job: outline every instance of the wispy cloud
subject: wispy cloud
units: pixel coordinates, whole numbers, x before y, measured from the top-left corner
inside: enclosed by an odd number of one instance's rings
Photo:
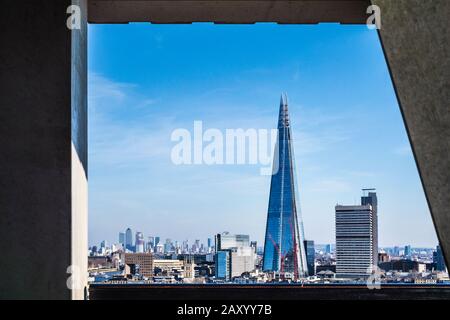
[[[325,132],[303,131],[299,131],[294,135],[294,139],[295,154],[300,156],[305,155],[312,154],[323,151],[332,150],[332,147],[336,147],[340,143],[345,141],[349,139],[348,136],[338,131],[329,130]]]
[[[90,155],[90,162],[95,166],[103,166],[110,165],[123,167],[144,164],[149,165],[148,161],[154,157],[162,157],[170,155],[169,136],[167,126],[171,124],[169,118],[167,122],[146,121],[144,109],[157,103],[158,99],[151,97],[146,97],[136,92],[137,84],[116,82],[93,72],[90,76],[89,105],[91,114],[89,143]],[[140,116],[136,118],[130,117],[131,110],[138,110]]]
[[[89,72],[89,97],[89,110],[104,115],[110,115],[114,112],[123,112],[129,109],[150,107],[155,104],[160,100],[156,97],[150,97],[139,93],[140,86],[134,83],[116,81],[94,72]]]
[[[90,102],[89,107],[93,107],[104,106],[105,104],[100,103],[104,98],[109,102],[121,103],[127,96],[127,91],[137,86],[135,84],[118,82],[109,79],[99,74],[90,72],[89,75],[89,85],[91,90],[89,90],[89,96]]]

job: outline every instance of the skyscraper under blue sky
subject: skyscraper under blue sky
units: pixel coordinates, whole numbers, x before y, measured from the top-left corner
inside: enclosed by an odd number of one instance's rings
[[[273,168],[273,172],[271,180],[266,230],[263,261],[263,269],[266,271],[274,271],[284,273],[293,273],[295,278],[306,275],[307,271],[306,257],[303,245],[304,238],[303,225],[300,214],[299,207],[294,159],[292,143],[292,136],[289,117],[287,95],[283,94],[281,98],[278,125],[278,129],[277,144],[275,150]]]

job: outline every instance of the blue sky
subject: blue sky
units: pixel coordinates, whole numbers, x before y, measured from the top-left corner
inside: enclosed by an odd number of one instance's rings
[[[148,235],[183,240],[205,239],[218,232],[247,233],[262,246],[265,228],[270,178],[259,174],[260,166],[250,165],[173,165],[170,156],[172,147],[171,134],[177,128],[193,129],[193,121],[202,120],[204,128],[242,128],[269,129],[276,128],[280,94],[287,91],[293,132],[300,200],[306,237],[320,243],[334,243],[334,204],[357,204],[363,187],[377,187],[379,203],[379,234],[380,246],[411,244],[417,246],[436,246],[437,239],[376,32],[363,26],[328,24],[298,26],[269,24],[243,25],[202,24],[164,25],[141,24],[119,25],[89,25],[89,244],[97,244],[102,240],[117,241],[117,233],[128,227]]]

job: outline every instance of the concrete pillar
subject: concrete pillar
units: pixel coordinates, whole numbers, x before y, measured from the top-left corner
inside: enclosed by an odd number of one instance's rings
[[[69,0],[24,1],[9,0],[2,1],[0,13],[0,33],[2,41],[0,48],[0,215],[0,275],[0,299],[82,299],[86,280],[87,256],[87,74],[86,56],[87,20],[85,0],[73,1],[81,7],[81,30],[70,31],[66,25],[68,7],[73,2]],[[71,275],[67,273],[68,266],[75,266],[78,290],[68,290],[67,281]]]
[[[371,0],[381,8],[381,27],[379,33],[390,70],[399,102],[427,199],[439,240],[448,266],[450,266],[450,132],[450,87],[449,78],[450,62],[448,49],[450,45],[450,27],[448,14],[450,10],[450,2],[446,0],[435,0],[431,1],[417,0]]]

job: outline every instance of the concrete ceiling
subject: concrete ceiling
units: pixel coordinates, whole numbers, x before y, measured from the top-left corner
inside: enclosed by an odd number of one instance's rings
[[[348,24],[358,24],[365,23],[367,19],[366,9],[370,4],[370,0],[300,0],[294,1],[252,0],[221,0],[217,1],[193,0],[179,0],[163,1],[147,0],[143,1],[127,0],[88,0],[88,23],[122,23],[135,22],[172,23],[209,22],[222,23],[244,23],[267,22],[311,24],[322,22],[338,22]]]

